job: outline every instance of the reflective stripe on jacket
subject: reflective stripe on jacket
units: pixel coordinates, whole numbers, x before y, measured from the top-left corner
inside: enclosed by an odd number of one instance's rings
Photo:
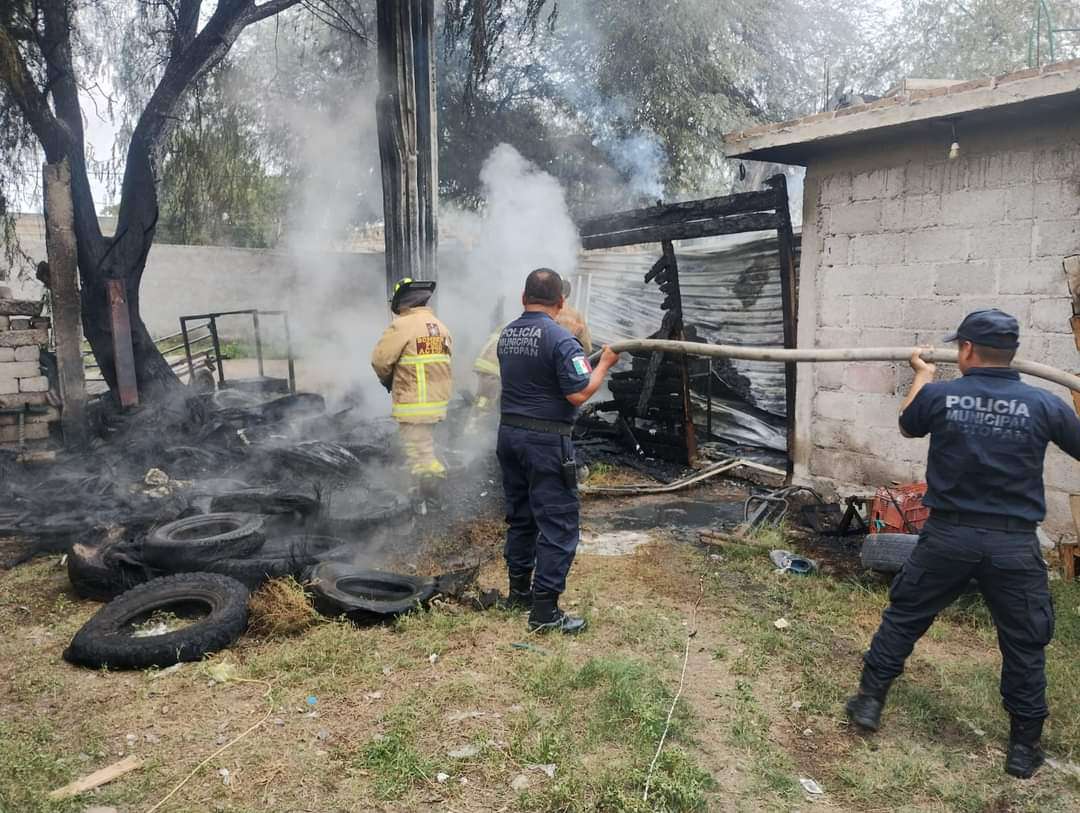
[[[373,351],[371,364],[381,383],[391,382],[392,414],[398,421],[406,423],[435,423],[445,418],[452,389],[451,361],[452,337],[449,331],[428,306],[405,310],[397,316],[383,334]]]
[[[482,348],[474,364],[474,371],[479,374],[500,377],[500,371],[497,353],[498,341],[501,334],[501,330],[493,333],[488,339]]]

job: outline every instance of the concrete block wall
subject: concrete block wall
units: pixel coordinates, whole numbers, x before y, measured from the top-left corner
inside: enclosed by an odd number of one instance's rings
[[[39,301],[0,299],[0,446],[39,445],[50,437],[50,425],[60,419],[59,410],[50,404],[49,392],[50,384],[39,363],[41,351],[48,348],[50,320],[39,316],[41,305]]]
[[[994,306],[1014,314],[1021,323],[1021,356],[1080,372],[1080,359],[1068,324],[1071,310],[1061,262],[1066,255],[1080,253],[1080,111],[1066,122],[1027,121],[967,127],[959,121],[960,158],[948,161],[949,128],[931,126],[811,161],[806,177],[798,345],[827,347],[937,344],[969,311]],[[850,494],[884,483],[924,480],[927,441],[902,439],[896,427],[897,409],[912,379],[907,364],[800,365],[795,472],[800,479]],[[1080,464],[1051,448],[1045,469],[1048,503],[1047,531],[1065,535],[1074,533],[1066,495],[1080,492]],[[1067,392],[1049,383],[1030,380],[1067,399]],[[941,366],[938,377],[957,375],[955,367]]]

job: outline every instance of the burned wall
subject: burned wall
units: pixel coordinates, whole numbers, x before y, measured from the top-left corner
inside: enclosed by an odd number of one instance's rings
[[[859,347],[936,344],[971,310],[995,306],[1016,315],[1021,325],[1021,356],[1072,371],[1080,370],[1080,358],[1068,325],[1071,309],[1062,268],[1063,257],[1080,252],[1080,110],[1065,121],[1016,120],[971,131],[958,122],[959,158],[947,160],[951,134],[947,125],[929,125],[921,136],[887,140],[811,162],[806,178],[798,346]],[[850,492],[889,482],[924,480],[927,441],[902,439],[896,427],[897,410],[912,378],[907,364],[799,365],[795,475],[800,479]],[[1053,448],[1046,459],[1047,531],[1073,533],[1066,495],[1080,492],[1080,464]],[[1065,390],[1034,378],[1029,381],[1067,398]],[[938,376],[956,376],[956,367],[942,365]]]

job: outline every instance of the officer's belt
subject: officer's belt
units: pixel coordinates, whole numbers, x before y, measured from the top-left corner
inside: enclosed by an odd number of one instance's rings
[[[568,438],[572,435],[573,424],[548,420],[529,418],[521,416],[502,414],[501,419],[501,425],[540,432],[558,434]]]
[[[1028,520],[1004,515],[967,512],[955,512],[936,509],[931,510],[930,517],[933,519],[960,526],[1007,531],[1034,531],[1038,523]]]

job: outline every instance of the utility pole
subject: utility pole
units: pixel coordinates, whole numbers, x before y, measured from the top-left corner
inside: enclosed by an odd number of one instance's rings
[[[434,47],[435,16],[433,0],[377,0],[378,67],[379,89],[376,107],[384,206],[386,275],[388,297],[396,281],[404,277],[434,280],[437,276],[436,252],[437,246],[438,165]]]

